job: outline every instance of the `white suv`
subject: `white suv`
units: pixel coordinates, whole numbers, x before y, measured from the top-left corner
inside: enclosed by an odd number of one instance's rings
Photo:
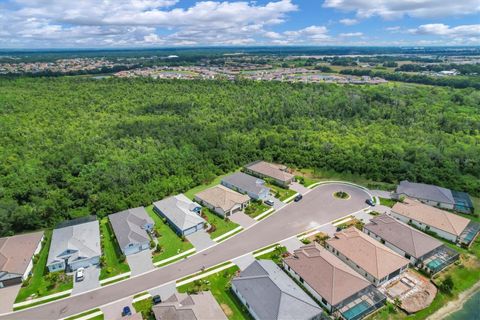
[[[79,282],[84,280],[84,273],[85,269],[82,267],[78,269],[77,268],[76,275],[76,281]]]

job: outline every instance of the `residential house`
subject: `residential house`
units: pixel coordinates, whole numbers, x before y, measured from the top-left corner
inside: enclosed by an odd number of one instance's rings
[[[187,198],[184,194],[180,194],[155,202],[153,208],[156,213],[167,220],[170,225],[178,235],[185,236],[204,229],[206,221],[200,216],[201,210],[201,206]]]
[[[156,320],[195,320],[200,319],[223,320],[227,320],[226,316],[210,291],[204,291],[197,294],[187,295],[189,294],[176,293],[166,300],[152,308]]]
[[[340,232],[335,233],[335,236],[326,242],[326,248],[338,257],[357,272],[376,286],[380,285],[400,274],[408,268],[409,261],[384,245],[376,241],[359,230],[354,227],[350,227]]]
[[[272,180],[276,184],[282,186],[287,187],[295,180],[295,176],[287,171],[289,169],[285,166],[276,164],[269,163],[264,161],[258,161],[251,163],[244,167],[244,172],[253,175],[260,178],[268,178]]]
[[[294,319],[298,320],[309,319],[322,319],[322,309],[281,269],[272,260],[256,260],[232,280],[232,290],[249,312],[253,318],[257,320],[272,319]]]
[[[438,236],[454,243],[469,246],[480,231],[480,224],[460,216],[422,203],[422,202],[407,198],[402,202],[396,203],[391,210],[391,215],[396,218],[406,223],[411,224],[422,230],[433,232]]]
[[[241,172],[237,172],[222,179],[221,184],[233,190],[241,193],[246,194],[251,198],[255,200],[264,200],[268,197],[270,190],[269,188],[265,186],[265,181],[261,179],[257,178]]]
[[[440,263],[443,268],[454,262],[458,257],[458,253],[454,250],[447,247],[440,241],[390,216],[385,214],[371,219],[369,223],[364,226],[363,231],[368,235],[404,257],[410,260],[410,264],[430,272],[439,272]]]
[[[219,215],[223,217],[227,217],[246,208],[249,203],[250,199],[247,195],[242,194],[232,190],[222,185],[218,185],[200,192],[195,195],[195,201],[205,206],[213,211]]]
[[[44,232],[36,232],[1,238],[0,239],[0,288],[22,283],[22,281],[27,279],[30,274],[33,267],[33,257],[41,251],[42,243]]]
[[[422,183],[415,183],[407,181],[401,181],[396,190],[394,196],[398,199],[401,197],[407,197],[419,200],[420,201],[429,205],[445,209],[454,210],[464,213],[473,213],[474,209],[472,201],[467,193],[456,191],[441,187]]]
[[[330,252],[316,243],[312,243],[295,250],[293,255],[288,257],[283,260],[284,269],[288,272],[298,281],[331,313],[338,318],[351,319],[354,314],[356,320],[372,312],[382,306],[387,298],[368,281],[343,262]],[[362,310],[360,313],[355,310]]]
[[[148,233],[153,231],[154,225],[153,219],[149,216],[144,207],[139,207],[126,210],[108,216],[111,225],[120,248],[124,255],[130,255],[150,248],[150,237]]]
[[[81,267],[85,268],[94,265],[98,265],[100,261],[101,249],[99,223],[94,215],[64,222],[57,226],[53,231],[47,262],[47,266],[50,272],[61,271],[74,271]]]

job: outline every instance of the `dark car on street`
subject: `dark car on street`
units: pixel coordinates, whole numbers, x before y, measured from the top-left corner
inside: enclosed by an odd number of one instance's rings
[[[300,195],[297,195],[294,199],[295,202],[299,202],[303,197],[303,196],[299,194]]]
[[[132,314],[131,310],[129,306],[125,306],[122,311],[122,316],[131,316]]]
[[[368,199],[367,198],[366,203],[371,206],[375,206],[375,203],[370,199]]]

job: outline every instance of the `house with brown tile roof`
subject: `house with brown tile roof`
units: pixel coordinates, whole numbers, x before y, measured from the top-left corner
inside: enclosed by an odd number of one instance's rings
[[[226,187],[222,185],[217,185],[207,189],[196,194],[194,200],[200,204],[212,210],[216,213],[224,217],[228,217],[236,212],[243,210],[248,204],[250,200],[249,196],[239,193]]]
[[[189,294],[176,293],[163,302],[153,307],[152,309],[157,320],[197,320],[202,319],[223,320],[227,320],[226,316],[215,299],[210,291],[205,291],[197,294],[187,295]]]
[[[436,260],[435,265],[441,262],[443,268],[452,263],[458,258],[458,253],[454,250],[447,247],[438,240],[388,215],[385,214],[371,219],[369,223],[365,225],[363,231],[368,235],[391,249],[401,255],[410,260],[411,265],[424,269],[427,267],[427,272],[432,272],[437,268],[429,268],[428,261]]]
[[[244,167],[245,173],[251,174],[260,178],[269,178],[273,180],[277,184],[284,186],[288,186],[295,179],[294,175],[288,172],[286,166],[266,162],[261,160],[249,164]]]
[[[297,280],[331,313],[340,313],[344,319],[349,319],[350,310],[358,309],[357,305],[362,304],[363,316],[375,310],[384,304],[386,297],[369,282],[333,254],[316,243],[312,243],[295,250],[293,255],[288,257],[283,260],[284,269],[288,272]]]
[[[19,284],[28,277],[33,267],[33,257],[40,252],[44,233],[42,232],[34,232],[36,233],[31,233],[2,238],[0,238],[0,288],[12,285]]]
[[[408,268],[409,261],[384,245],[376,241],[354,227],[351,227],[340,232],[335,233],[335,236],[326,242],[326,248],[364,277],[376,286],[378,286],[400,274]]]
[[[462,243],[469,245],[477,235],[479,230],[479,224],[460,216],[422,203],[422,202],[407,198],[403,202],[399,202],[394,205],[391,211],[392,216],[406,223],[412,224],[419,229],[436,233],[437,235],[454,243]]]

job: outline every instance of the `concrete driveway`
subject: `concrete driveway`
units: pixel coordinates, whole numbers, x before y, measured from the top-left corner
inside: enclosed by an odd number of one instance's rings
[[[147,291],[153,296],[158,295],[160,296],[162,301],[164,301],[170,297],[177,292],[176,286],[176,282],[172,282],[165,284]]]
[[[289,252],[293,254],[295,250],[305,245],[296,237],[292,237],[290,238],[285,240],[281,242],[280,243],[281,246],[285,246],[288,252]]]
[[[217,244],[211,238],[209,234],[204,230],[200,230],[192,234],[186,236],[186,237],[192,244],[195,247],[196,251],[199,251],[207,248],[211,246]]]
[[[304,196],[301,201],[290,203],[269,217],[260,221],[248,229],[198,254],[136,277],[132,277],[126,280],[85,293],[0,316],[0,320],[9,319],[33,320],[63,318],[98,307],[176,280],[201,270],[202,266],[208,268],[220,263],[234,259],[250,252],[281,241],[311,229],[318,228],[333,221],[355,213],[366,208],[365,199],[369,198],[367,192],[357,187],[339,183],[331,183],[318,186]],[[334,198],[332,194],[341,190],[351,194],[351,198],[347,201]]]
[[[91,266],[87,268],[86,267],[84,274],[84,280],[82,281],[77,282],[76,280],[75,273],[73,279],[73,284],[72,295],[80,294],[81,293],[100,287],[99,279],[100,273],[100,268],[96,266]]]
[[[257,221],[252,218],[243,212],[237,212],[235,213],[229,217],[230,220],[238,224],[244,228],[250,227],[252,225],[257,222]]]
[[[252,254],[248,254],[243,256],[232,260],[232,262],[238,266],[242,271],[246,269],[250,264],[256,260],[254,256]]]
[[[371,190],[371,194],[374,196],[375,196],[387,199],[391,199],[392,197],[392,192],[381,190]]]
[[[130,267],[131,271],[131,276],[133,276],[147,272],[154,269],[155,268],[152,262],[152,258],[151,251],[147,249],[137,253],[130,255],[127,256],[127,261]]]
[[[13,309],[13,305],[17,295],[21,287],[20,283],[19,285],[10,286],[3,288],[0,289],[0,314],[3,313],[11,312]]]
[[[286,204],[277,198],[276,199],[273,195],[269,195],[267,199],[271,200],[274,204],[272,207],[276,210],[278,210],[286,205]]]
[[[129,306],[132,313],[133,314],[135,313],[135,309],[133,307],[132,302],[133,298],[132,297],[128,297],[121,300],[116,301],[113,303],[106,306],[100,308],[101,310],[104,314],[104,320],[114,320],[123,319],[122,317],[122,313],[123,309],[125,306]]]
[[[292,182],[289,188],[302,195],[303,195],[310,191],[312,189],[307,188],[299,183],[297,182]]]

